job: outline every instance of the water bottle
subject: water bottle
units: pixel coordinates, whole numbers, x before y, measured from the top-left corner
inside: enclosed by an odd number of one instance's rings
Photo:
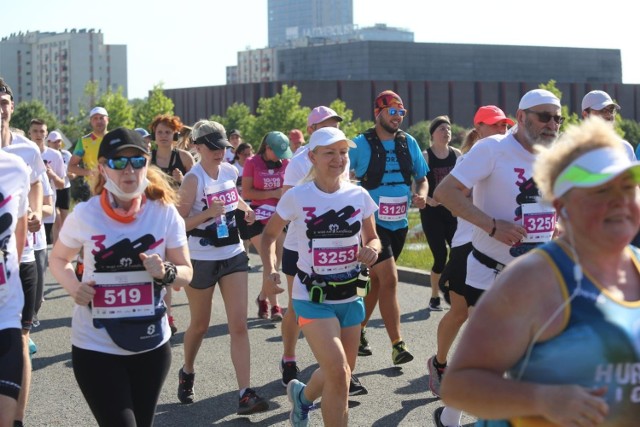
[[[221,239],[224,238],[228,238],[229,236],[229,232],[226,219],[226,215],[222,214],[218,219],[216,222],[217,222],[217,237]]]
[[[364,298],[368,293],[370,288],[370,284],[369,269],[365,264],[361,264],[360,270],[357,283],[357,295]]]

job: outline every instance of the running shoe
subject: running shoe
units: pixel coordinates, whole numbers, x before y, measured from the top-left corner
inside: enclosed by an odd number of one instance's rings
[[[248,415],[268,410],[269,404],[266,400],[258,396],[256,392],[252,388],[247,388],[239,400],[239,405],[237,415]]]
[[[406,345],[403,340],[392,346],[392,359],[394,365],[398,365],[406,363],[412,361],[414,357],[408,350]]]
[[[300,397],[305,387],[305,384],[297,380],[291,380],[287,386],[287,393],[288,399],[292,404],[292,409],[290,413],[290,422],[293,427],[306,427],[309,423],[309,411],[312,405],[304,405],[301,401]]]
[[[430,298],[429,305],[429,310],[432,311],[443,311],[443,309],[440,302],[440,298],[438,297],[434,298]]]
[[[361,356],[368,356],[372,355],[372,349],[366,336],[366,333],[365,328],[362,328],[360,338],[360,342],[358,351],[358,355]]]
[[[40,326],[40,322],[37,316],[37,315],[34,314],[32,320],[32,327],[35,328],[39,327]]]
[[[282,380],[281,382],[284,387],[287,387],[287,384],[292,380],[296,380],[299,372],[296,361],[285,362],[281,359],[280,367],[280,371],[282,375]]]
[[[31,356],[36,353],[37,353],[37,347],[34,341],[30,338],[29,339],[29,355]]]
[[[428,359],[427,365],[429,374],[429,388],[433,395],[440,398],[440,389],[442,378],[445,372],[446,368],[446,363],[444,366],[436,362],[436,356],[434,355]]]
[[[176,334],[178,330],[175,324],[173,316],[168,316],[168,320],[172,336]]]
[[[435,426],[438,427],[446,427],[441,421],[442,412],[443,412],[445,407],[443,406],[441,407],[439,407],[435,410],[433,415],[434,417]]]
[[[368,390],[363,386],[355,375],[351,375],[349,389],[349,396],[353,396],[364,395],[368,394]]]
[[[271,307],[271,314],[270,318],[272,322],[279,322],[283,320],[283,312],[282,308],[278,305],[276,305]]]
[[[194,399],[194,392],[193,388],[194,384],[195,373],[190,374],[186,374],[181,367],[179,374],[179,382],[177,394],[178,398],[182,404],[188,404],[193,403]]]
[[[259,295],[256,299],[256,304],[258,307],[258,317],[263,319],[267,319],[267,321],[270,317],[269,312],[269,304],[267,300],[268,299],[263,300],[259,300]]]

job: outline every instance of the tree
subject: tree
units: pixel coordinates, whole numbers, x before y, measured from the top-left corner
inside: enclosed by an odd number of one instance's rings
[[[149,96],[146,101],[139,101],[133,104],[133,116],[135,124],[134,127],[141,127],[150,130],[149,126],[157,115],[164,114],[174,115],[174,104],[172,100],[164,95],[163,87],[163,83],[157,83],[153,88]]]
[[[577,124],[580,122],[580,116],[575,113],[569,113],[568,105],[562,105],[561,110],[561,114],[565,119],[562,125],[561,124],[560,132],[563,132],[566,126]],[[538,88],[547,90],[551,92],[559,98],[562,102],[562,93],[555,85],[556,81],[552,79],[545,84],[540,84]]]
[[[114,129],[120,127],[134,128],[135,123],[133,117],[133,109],[123,94],[123,88],[119,87],[115,93],[110,89],[105,93],[100,96],[96,104],[105,108],[109,114],[109,124],[108,129]]]
[[[640,142],[640,123],[633,120],[627,119],[622,119],[618,114],[617,118],[617,122],[619,125],[625,139],[635,147],[637,147]]]
[[[242,103],[234,103],[227,109],[225,117],[214,115],[210,117],[210,120],[215,121],[222,124],[228,132],[230,129],[239,129],[241,132],[245,141],[251,143],[256,148],[260,141],[251,139],[255,125],[256,117],[252,115],[248,106]]]
[[[254,127],[248,131],[246,135],[247,139],[253,143],[259,143],[267,132],[274,131],[281,131],[287,135],[290,130],[296,128],[304,127],[310,110],[309,107],[300,107],[301,94],[295,86],[291,87],[283,85],[282,92],[270,98],[261,98],[258,103],[257,116]]]
[[[328,106],[344,119],[340,126],[340,127],[348,138],[352,139],[375,125],[372,121],[353,120],[353,111],[347,108],[345,102],[339,99],[336,99]]]
[[[53,114],[49,112],[41,101],[37,100],[31,101],[23,101],[16,106],[12,116],[10,125],[15,128],[20,129],[27,133],[29,129],[31,120],[35,118],[43,120],[47,125],[49,131],[56,129],[60,126],[59,122]]]

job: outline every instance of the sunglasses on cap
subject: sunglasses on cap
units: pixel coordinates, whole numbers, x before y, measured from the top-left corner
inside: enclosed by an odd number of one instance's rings
[[[388,111],[389,115],[393,116],[397,114],[398,116],[403,117],[406,115],[406,110],[402,109],[399,109],[391,107],[392,108],[388,108]]]
[[[143,156],[133,156],[131,157],[125,157],[111,158],[107,160],[107,164],[109,168],[116,170],[124,170],[129,163],[135,169],[140,169],[146,166],[147,162],[147,158]]]
[[[543,123],[548,123],[552,118],[557,124],[561,124],[564,122],[565,118],[559,115],[552,115],[551,113],[547,112],[539,112],[528,109],[523,110],[528,113],[532,113],[536,115],[539,121]]]

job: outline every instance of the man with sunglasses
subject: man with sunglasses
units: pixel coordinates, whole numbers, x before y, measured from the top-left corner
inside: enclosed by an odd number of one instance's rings
[[[395,366],[414,360],[402,338],[400,328],[400,311],[397,295],[398,279],[396,261],[403,248],[408,229],[408,210],[410,203],[420,208],[425,208],[428,189],[426,175],[429,170],[416,140],[410,135],[399,129],[407,112],[399,95],[389,90],[380,93],[376,98],[374,104],[375,127],[353,139],[357,147],[349,150],[350,164],[362,186],[367,189],[379,208],[375,215],[377,233],[383,246],[375,265],[371,269],[371,290],[365,298],[366,313],[362,328],[359,355],[372,355],[364,329],[377,303],[392,345],[392,361]],[[415,183],[415,193],[412,192],[411,183],[412,179]]]
[[[557,139],[562,121],[560,100],[551,92],[541,89],[535,89],[526,93],[521,99],[516,114],[517,128],[505,135],[494,135],[478,141],[474,146],[443,180],[434,192],[434,198],[458,217],[465,219],[474,225],[472,237],[472,250],[467,260],[467,273],[464,291],[464,297],[469,308],[475,306],[482,293],[490,287],[502,269],[516,258],[536,246],[550,240],[555,230],[555,212],[552,208],[538,204],[539,193],[532,176],[535,157],[534,144],[548,146]],[[460,425],[460,411],[438,408],[434,414],[438,426]],[[473,187],[473,201],[467,196]]]
[[[582,101],[582,118],[585,119],[592,116],[597,116],[614,126],[617,115],[622,108],[614,102],[608,93],[600,90],[593,90],[585,95]],[[636,154],[634,151],[633,147],[628,141],[621,139],[623,145],[628,158],[632,161],[636,161]]]
[[[108,111],[102,107],[94,107],[90,112],[90,124],[93,131],[79,139],[73,151],[71,160],[69,161],[68,168],[69,172],[76,174],[78,176],[86,177],[87,181],[91,181],[91,177],[96,177],[98,173],[97,171],[98,157],[97,155],[100,144],[107,131],[109,120]],[[79,166],[81,162],[84,167]]]

